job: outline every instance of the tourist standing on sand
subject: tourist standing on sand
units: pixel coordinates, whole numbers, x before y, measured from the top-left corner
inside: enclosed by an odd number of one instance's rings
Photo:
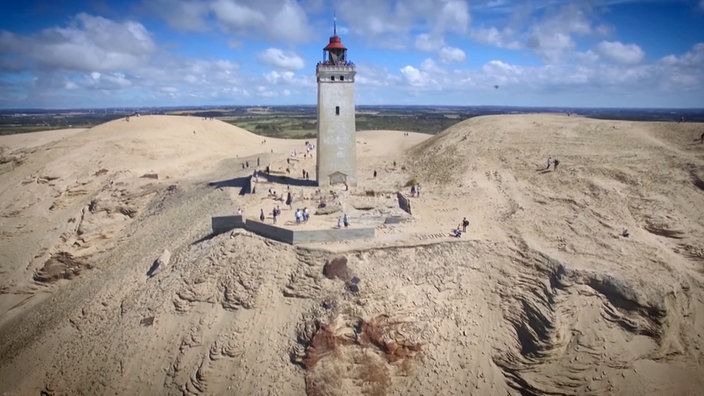
[[[466,217],[464,217],[462,223],[462,228],[463,232],[467,233],[467,227],[469,226],[469,222]]]
[[[349,225],[349,218],[347,214],[345,213],[343,216],[343,221],[344,227],[348,227]]]
[[[277,222],[277,211],[275,206],[272,210],[273,224],[276,224]]]
[[[551,156],[549,156],[547,160],[547,165],[546,170],[549,169],[550,169],[550,167],[553,161]]]
[[[554,171],[557,171],[559,163],[561,162],[556,158],[556,160],[555,158],[553,162],[554,164]]]
[[[262,223],[265,219],[265,215],[263,209],[260,209],[260,221],[262,221]]]

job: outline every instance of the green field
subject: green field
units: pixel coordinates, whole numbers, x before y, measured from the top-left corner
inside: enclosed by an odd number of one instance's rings
[[[279,107],[243,107],[144,109],[138,111],[142,115],[155,114],[184,115],[215,118],[263,136],[282,138],[315,138],[317,131],[317,109],[313,106],[283,106]],[[359,108],[356,117],[356,130],[394,130],[436,134],[458,122],[474,115],[452,109],[405,107],[370,107]],[[132,114],[133,110],[117,110],[101,112],[88,110],[84,111],[74,110],[70,111],[37,111],[30,113],[8,113],[0,114],[0,135],[68,128],[87,128]]]
[[[0,115],[0,135],[14,134],[50,130],[72,128],[87,128],[107,122],[117,118],[124,117],[121,115],[80,113],[82,114],[69,113],[64,114],[48,114],[16,115]]]
[[[247,130],[264,136],[286,138],[312,138],[316,137],[317,119],[316,109],[312,107],[306,108],[281,108],[259,109],[246,114],[230,115],[220,114],[217,118]],[[470,117],[466,114],[446,113],[430,110],[414,109],[410,111],[406,108],[392,109],[381,108],[377,109],[364,109],[356,114],[356,130],[394,130],[436,134],[462,120]]]

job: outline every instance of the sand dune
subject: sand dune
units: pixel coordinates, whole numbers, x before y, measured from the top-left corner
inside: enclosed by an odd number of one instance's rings
[[[282,191],[288,186],[261,181],[255,194],[242,196],[233,179],[248,177],[258,165],[297,178],[303,169],[313,172],[316,159],[302,156],[304,141],[264,138],[222,122],[194,117],[147,116],[118,120],[89,129],[0,137],[0,393],[239,394],[698,394],[703,387],[704,271],[704,145],[694,141],[704,130],[703,124],[603,121],[557,115],[473,117],[436,136],[390,131],[358,132],[359,186],[353,189],[331,188],[354,224],[378,224],[375,239],[290,247],[243,231],[210,236],[210,216],[234,213],[240,207],[251,217],[278,204],[266,195],[269,187]],[[399,224],[374,223],[380,218],[400,212],[394,195],[413,179],[422,185],[422,196],[410,198],[413,214]],[[331,192],[293,185],[296,205],[315,207],[315,198]],[[330,228],[339,214],[315,216],[306,227]],[[470,221],[469,232],[456,239],[449,235],[465,215]],[[170,261],[151,277],[146,273],[165,251]],[[561,160],[557,171],[545,169],[548,156]]]

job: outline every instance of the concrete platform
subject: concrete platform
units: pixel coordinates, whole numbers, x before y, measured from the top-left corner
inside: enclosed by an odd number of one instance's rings
[[[307,226],[306,229],[295,229],[295,226],[291,227],[280,226],[261,222],[256,220],[246,219],[242,216],[238,215],[220,216],[211,218],[213,234],[220,234],[238,228],[243,228],[264,237],[293,245],[300,244],[322,242],[329,242],[359,239],[375,238],[375,228],[371,227],[358,227],[319,229],[311,229]]]

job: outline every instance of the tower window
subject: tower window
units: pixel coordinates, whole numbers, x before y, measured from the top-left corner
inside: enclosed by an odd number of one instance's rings
[[[339,80],[340,78],[340,81],[344,81],[344,76],[340,76]]]
[[[335,110],[336,115],[340,115],[340,108],[341,107],[337,106],[336,105]]]
[[[331,76],[331,81],[334,81],[335,79],[335,77],[333,76]]]

